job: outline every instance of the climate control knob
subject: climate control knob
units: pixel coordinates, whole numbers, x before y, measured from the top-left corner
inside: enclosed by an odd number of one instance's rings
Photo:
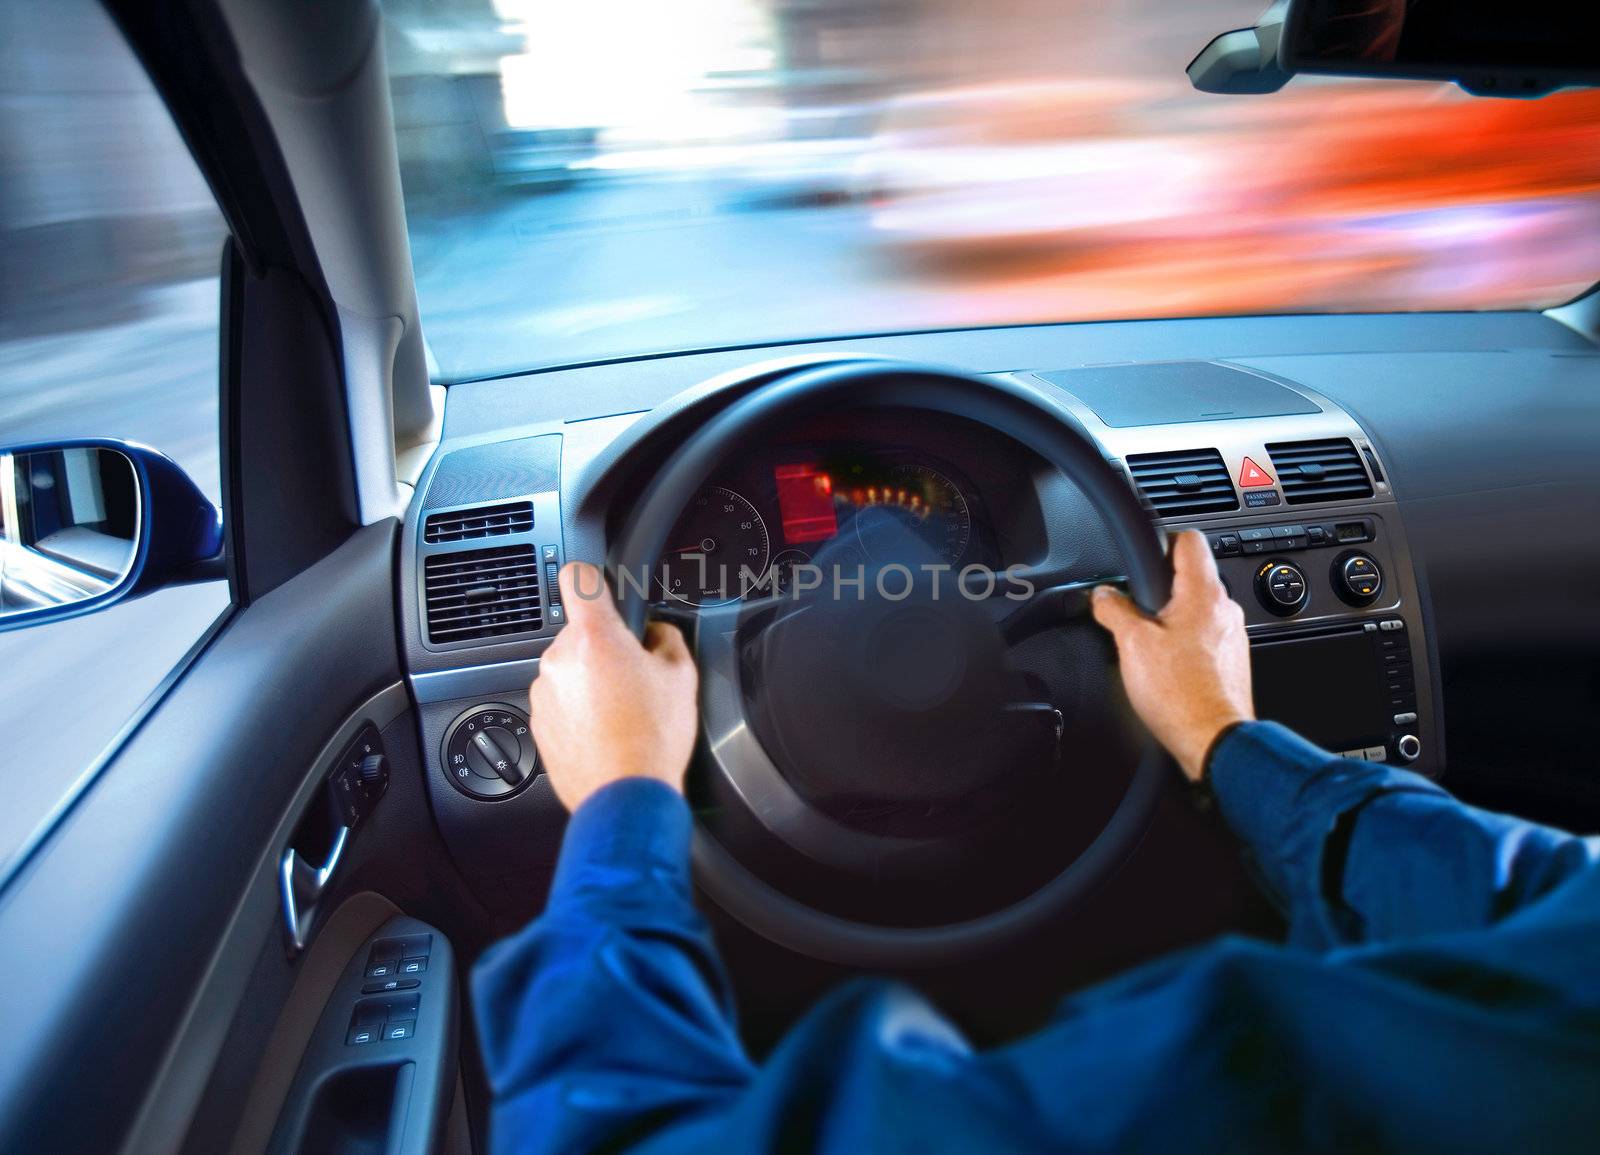
[[[1267,562],[1258,569],[1255,582],[1258,598],[1269,611],[1282,616],[1292,615],[1304,607],[1309,595],[1309,588],[1304,572],[1294,564],[1280,559]]]
[[[1377,599],[1383,587],[1384,577],[1377,563],[1370,555],[1357,551],[1351,551],[1341,555],[1334,562],[1331,574],[1331,579],[1335,592],[1346,603],[1355,606],[1368,606]]]

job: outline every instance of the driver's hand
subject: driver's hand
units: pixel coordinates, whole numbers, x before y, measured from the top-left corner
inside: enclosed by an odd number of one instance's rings
[[[573,812],[594,792],[613,781],[629,777],[655,778],[681,792],[697,729],[697,667],[678,628],[659,622],[651,623],[643,646],[624,625],[602,572],[590,563],[574,562],[562,567],[558,581],[569,621],[540,659],[540,670],[529,691],[530,719],[542,762],[557,796]]]
[[[1174,572],[1172,598],[1155,617],[1147,616],[1129,598],[1109,586],[1095,589],[1091,607],[1096,620],[1115,637],[1122,675],[1130,702],[1158,741],[1174,756],[1187,778],[1198,781],[1209,746],[1228,724],[1254,719],[1249,650],[1242,608],[1226,595],[1204,534],[1191,530],[1177,535],[1171,547]]]

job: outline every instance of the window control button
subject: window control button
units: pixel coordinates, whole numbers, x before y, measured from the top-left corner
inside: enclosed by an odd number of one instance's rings
[[[392,1021],[386,1024],[383,1029],[383,1039],[388,1040],[398,1040],[414,1037],[415,1025],[414,1019],[396,1022]]]
[[[377,1040],[383,1028],[377,1024],[370,1025],[356,1025],[351,1027],[347,1035],[346,1045],[360,1045],[369,1043]]]
[[[372,961],[367,968],[365,977],[369,979],[383,979],[392,977],[396,972],[397,960],[389,959]]]
[[[372,994],[393,991],[414,989],[420,985],[420,980],[412,978],[397,978],[367,983],[361,989],[361,994]]]
[[[420,956],[403,959],[399,965],[399,974],[406,976],[420,974],[427,970],[427,957]]]
[[[431,933],[419,933],[404,936],[393,940],[399,948],[393,957],[397,958],[424,957],[430,954],[432,938]]]

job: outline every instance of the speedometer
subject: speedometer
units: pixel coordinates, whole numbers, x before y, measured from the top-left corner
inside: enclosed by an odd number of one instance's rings
[[[951,479],[928,466],[904,463],[889,470],[878,485],[853,486],[845,496],[857,509],[854,520],[861,546],[876,561],[893,561],[894,544],[906,528],[934,550],[941,561],[954,567],[965,554],[971,537],[971,513],[966,497]]]
[[[664,592],[673,599],[697,606],[722,604],[736,600],[764,578],[770,559],[770,543],[765,522],[749,500],[727,488],[713,486],[701,492],[675,525],[659,567],[658,580]]]

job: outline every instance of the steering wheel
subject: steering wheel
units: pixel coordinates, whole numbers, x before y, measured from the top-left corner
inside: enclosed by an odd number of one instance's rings
[[[928,592],[897,574],[890,593],[869,577],[850,597],[782,597],[699,610],[690,639],[701,668],[702,749],[699,757],[718,787],[719,807],[739,810],[738,820],[773,836],[783,855],[863,877],[932,878],[948,840],[935,830],[888,834],[853,826],[840,809],[863,784],[917,806],[998,787],[987,759],[970,755],[1018,730],[996,690],[1002,646],[1014,636],[1060,625],[1087,608],[1087,582],[1033,588],[1029,600],[1004,604],[1005,619],[996,621],[990,603]],[[800,418],[824,411],[895,408],[941,413],[986,426],[1025,446],[1076,484],[1101,517],[1126,566],[1126,586],[1138,605],[1153,612],[1169,598],[1171,574],[1158,528],[1119,473],[1068,411],[1020,385],[910,363],[873,359],[795,367],[756,385],[692,431],[646,485],[611,550],[612,581],[623,620],[641,638],[649,615],[652,572],[680,515],[730,456]],[[1140,727],[1136,765],[1108,820],[1076,858],[1028,892],[996,909],[932,925],[887,925],[825,909],[768,881],[771,855],[735,853],[704,812],[697,816],[692,855],[698,885],[726,913],[781,946],[827,961],[877,970],[940,965],[993,952],[1062,917],[1126,860],[1145,830],[1171,764]],[[964,758],[948,757],[970,733]]]

